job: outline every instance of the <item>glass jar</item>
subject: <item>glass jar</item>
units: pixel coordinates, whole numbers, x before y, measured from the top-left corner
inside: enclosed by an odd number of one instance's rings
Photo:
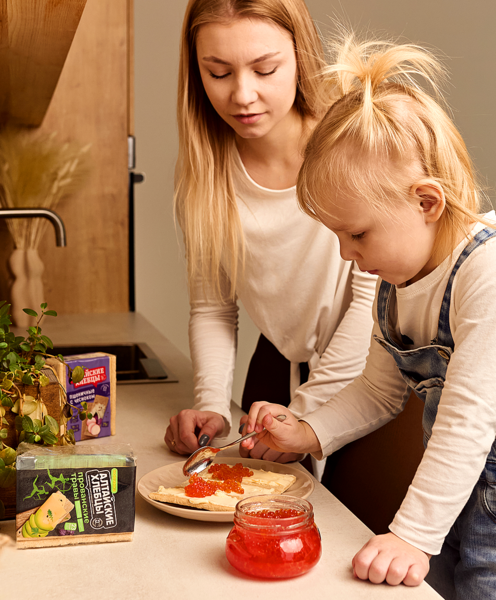
[[[257,496],[244,499],[236,504],[234,519],[234,526],[228,536],[226,543],[226,556],[231,565],[243,573],[257,577],[274,579],[294,577],[305,573],[317,564],[321,555],[321,540],[319,530],[315,524],[312,505],[307,500],[285,495],[278,496]]]

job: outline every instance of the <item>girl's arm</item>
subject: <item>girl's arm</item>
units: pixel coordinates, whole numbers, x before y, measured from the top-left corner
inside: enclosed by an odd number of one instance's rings
[[[455,346],[447,369],[446,378],[432,434],[421,462],[407,494],[389,529],[399,537],[431,554],[438,554],[445,537],[469,498],[482,473],[487,457],[496,439],[496,387],[494,377],[496,361],[496,241],[492,239],[471,255],[460,268],[455,278],[451,303],[450,324]],[[489,481],[494,481],[493,475],[489,474]]]
[[[313,454],[318,459],[328,456],[343,446],[378,429],[397,416],[403,409],[409,397],[410,392],[398,369],[394,360],[372,337],[364,371],[358,378],[313,412],[301,418],[311,426],[317,437],[321,447],[319,452]],[[379,325],[375,321],[372,334],[382,337]],[[374,305],[374,321],[376,313]]]
[[[391,533],[372,538],[353,559],[354,572],[357,577],[375,582],[418,584],[428,571],[427,558],[440,552],[444,539],[468,500],[481,476],[492,483],[495,475],[485,473],[484,466],[496,436],[496,390],[493,377],[496,360],[496,299],[494,285],[496,278],[496,244],[492,241],[476,251],[460,269],[455,279],[451,303],[450,322],[455,348],[449,363],[445,383],[432,433],[422,460],[406,496],[390,527]],[[483,510],[492,511],[489,502]],[[487,489],[493,489],[490,482]]]
[[[327,347],[316,364],[312,364],[309,376],[309,380],[297,389],[293,400],[290,405],[291,411],[300,418],[318,408],[359,376],[365,365],[373,322],[372,309],[376,286],[377,278],[366,273],[362,273],[354,263],[350,274],[352,296],[351,301],[341,321]]]
[[[286,427],[281,427],[275,422],[270,424],[269,435],[264,433],[257,437],[270,447],[278,451],[293,452],[310,452],[318,459],[325,457],[346,444],[375,430],[394,418],[402,411],[409,396],[409,391],[397,368],[393,358],[376,342],[372,340],[366,366],[362,375],[315,411],[304,416],[296,427],[297,418],[287,419],[282,424]],[[278,414],[288,414],[288,410],[273,404],[255,403],[250,411],[245,432],[250,432],[256,429],[261,432],[265,416],[269,413],[274,416]],[[244,448],[250,449],[253,445],[252,438],[243,443]],[[379,326],[375,323],[373,333],[381,335]],[[289,426],[293,427],[290,433]]]

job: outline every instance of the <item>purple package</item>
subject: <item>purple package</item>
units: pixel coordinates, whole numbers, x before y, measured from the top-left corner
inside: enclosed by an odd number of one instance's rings
[[[95,353],[64,358],[65,362],[73,369],[78,366],[85,368],[85,377],[75,385],[70,378],[68,368],[66,372],[66,389],[68,402],[73,408],[72,415],[67,424],[67,429],[72,429],[76,441],[92,439],[108,436],[114,434],[115,412],[115,356],[102,353]],[[91,415],[91,419],[80,420],[76,408],[81,408],[83,402],[87,402],[87,413]]]

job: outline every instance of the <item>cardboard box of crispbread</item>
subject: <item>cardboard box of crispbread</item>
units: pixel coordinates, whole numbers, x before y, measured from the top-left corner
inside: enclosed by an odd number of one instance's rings
[[[17,471],[16,492],[17,503],[16,512],[16,538],[19,548],[23,548],[120,541],[131,541],[134,529],[136,462],[130,445],[119,445],[43,447],[27,444],[20,444],[16,464]]]
[[[72,415],[67,424],[67,428],[72,430],[76,441],[94,439],[115,434],[116,406],[116,359],[115,355],[99,352],[64,357],[65,362],[73,369],[78,366],[84,367],[85,371],[84,379],[75,384],[70,377],[70,371],[66,367],[66,389],[68,403],[73,407]],[[87,406],[86,413],[92,416],[83,421],[79,420],[78,409],[82,408],[84,402]]]

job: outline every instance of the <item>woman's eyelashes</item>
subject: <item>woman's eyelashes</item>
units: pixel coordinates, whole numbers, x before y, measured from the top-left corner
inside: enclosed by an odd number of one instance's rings
[[[268,76],[273,74],[276,73],[277,69],[277,67],[272,70],[273,71],[266,72],[262,72],[256,71],[257,74],[261,76]]]
[[[266,72],[255,71],[256,74],[263,77],[269,76],[277,72],[277,67],[275,67],[272,71]],[[218,75],[211,72],[209,72],[211,77],[215,79],[223,79],[230,75],[232,73],[226,73],[222,75]]]
[[[364,237],[365,233],[366,232],[362,232],[358,234],[351,234],[351,237],[352,241],[356,241],[361,239]]]

